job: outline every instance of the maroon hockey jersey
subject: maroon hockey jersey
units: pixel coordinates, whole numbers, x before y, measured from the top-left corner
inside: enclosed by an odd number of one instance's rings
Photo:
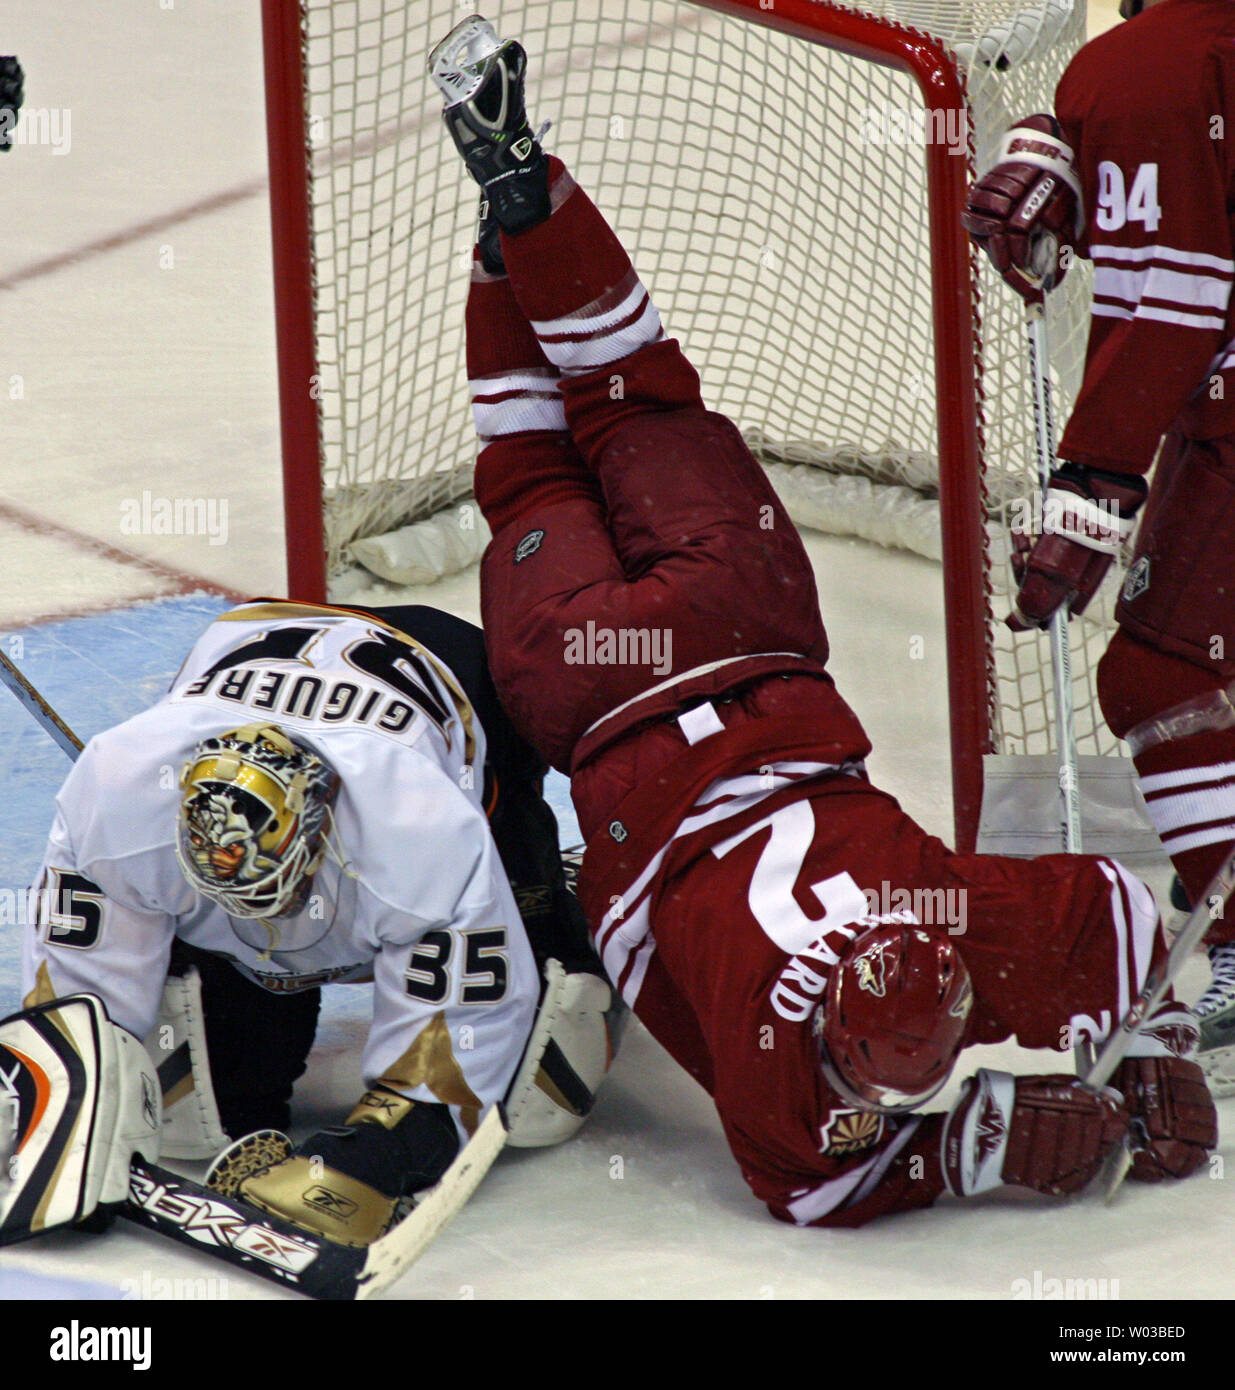
[[[1228,0],[1165,0],[1091,41],[1075,56],[1056,89],[1056,114],[1075,152],[1085,200],[1086,231],[1080,250],[1094,261],[1093,313],[1083,385],[1058,450],[1061,457],[1094,466],[1143,473],[1151,466],[1161,436],[1172,426],[1197,440],[1235,434],[1235,316],[1231,300],[1235,256],[1235,6]]]

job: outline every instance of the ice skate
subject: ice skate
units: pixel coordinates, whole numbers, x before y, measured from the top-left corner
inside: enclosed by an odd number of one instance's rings
[[[429,72],[446,101],[444,120],[471,176],[483,189],[480,242],[487,269],[500,269],[497,228],[515,234],[543,221],[549,216],[548,161],[528,122],[524,101],[525,51],[515,40],[500,41],[492,26],[479,15],[462,21],[430,52]]]
[[[1210,947],[1209,955],[1213,976],[1210,986],[1193,1009],[1201,1030],[1200,1046],[1197,1059],[1205,1073],[1212,1093],[1218,1097],[1235,1095],[1235,942]]]

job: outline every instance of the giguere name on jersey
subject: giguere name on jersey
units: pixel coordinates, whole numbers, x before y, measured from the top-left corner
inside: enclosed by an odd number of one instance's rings
[[[210,672],[175,693],[179,699],[209,695],[250,709],[335,726],[349,725],[373,727],[396,736],[411,727],[417,711],[412,704],[391,694],[344,679],[332,679],[309,673],[291,673],[267,668],[246,666]]]

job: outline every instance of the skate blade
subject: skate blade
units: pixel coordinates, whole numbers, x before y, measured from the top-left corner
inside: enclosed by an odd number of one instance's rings
[[[487,61],[504,46],[490,23],[479,15],[473,15],[460,23],[431,50],[428,62],[430,76],[442,93],[448,108],[469,100],[479,90],[485,77]]]

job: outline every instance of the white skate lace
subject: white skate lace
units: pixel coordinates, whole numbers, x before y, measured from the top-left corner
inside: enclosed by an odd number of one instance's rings
[[[1199,1019],[1212,1016],[1235,1003],[1235,941],[1211,948],[1209,955],[1213,976],[1210,985],[1201,999],[1193,1008],[1193,1012]]]

